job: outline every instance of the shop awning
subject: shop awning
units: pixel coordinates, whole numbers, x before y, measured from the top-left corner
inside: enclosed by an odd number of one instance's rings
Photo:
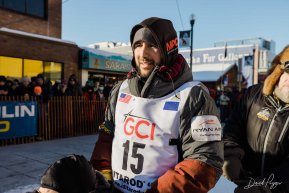
[[[236,64],[229,64],[225,63],[227,64],[203,64],[193,65],[193,69],[192,72],[194,81],[209,82],[215,82],[219,79],[220,79],[222,75],[226,75],[235,65]]]

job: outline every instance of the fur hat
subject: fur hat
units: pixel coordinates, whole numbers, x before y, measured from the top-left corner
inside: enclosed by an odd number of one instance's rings
[[[283,64],[282,67],[280,64],[285,61],[289,61],[289,45],[285,47],[283,51],[276,56],[272,62],[272,66],[271,67],[267,72],[267,77],[264,82],[263,93],[266,95],[270,95],[273,93],[275,86],[278,82],[280,77],[283,73],[282,71],[284,68]]]

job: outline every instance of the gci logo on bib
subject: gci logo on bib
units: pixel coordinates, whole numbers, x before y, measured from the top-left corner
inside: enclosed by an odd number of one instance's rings
[[[217,117],[215,116],[203,115],[205,116],[197,116],[192,118],[191,125],[191,131],[193,140],[198,141],[219,141],[221,140],[222,132],[222,128],[220,123]]]

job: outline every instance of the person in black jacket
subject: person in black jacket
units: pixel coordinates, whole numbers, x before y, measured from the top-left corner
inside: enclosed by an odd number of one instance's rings
[[[6,80],[5,76],[0,76],[0,96],[8,96],[9,91],[8,90],[8,86],[6,84]]]
[[[289,192],[289,131],[288,127],[289,119],[289,46],[287,46],[280,54],[276,56],[272,63],[272,67],[267,72],[268,76],[263,84],[251,86],[235,107],[230,117],[228,118],[224,127],[224,134],[223,138],[225,146],[224,154],[225,156],[225,161],[223,169],[223,175],[239,186],[235,189],[235,193],[282,193]]]
[[[66,95],[69,96],[83,96],[83,93],[81,88],[79,88],[81,87],[77,85],[77,79],[75,75],[71,75],[68,82],[68,86],[66,90],[65,91]]]
[[[23,76],[25,77],[22,77],[22,84],[18,87],[16,88],[15,93],[16,96],[25,96],[23,95],[28,94],[30,96],[33,94],[31,86],[29,84],[29,78],[27,76]]]
[[[37,81],[37,85],[35,86],[40,86],[42,90],[43,100],[45,102],[47,102],[50,98],[51,96],[52,98],[52,90],[50,89],[50,85],[45,83],[44,82],[44,78],[42,74],[38,74],[36,79]]]

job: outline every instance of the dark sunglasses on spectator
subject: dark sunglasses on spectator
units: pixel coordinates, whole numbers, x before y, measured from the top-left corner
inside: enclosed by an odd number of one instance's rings
[[[280,64],[280,65],[284,65],[284,69],[282,69],[282,72],[287,71],[289,71],[289,61],[285,61]]]

